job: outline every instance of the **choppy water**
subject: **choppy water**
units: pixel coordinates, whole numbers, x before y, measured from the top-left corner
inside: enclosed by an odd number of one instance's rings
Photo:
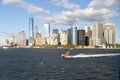
[[[85,54],[90,57],[84,57],[86,58],[81,57],[66,59],[64,59],[60,57],[61,53],[63,53],[67,52],[67,49],[0,49],[0,80],[120,80],[120,50],[107,50],[89,49],[74,49],[69,52],[73,55],[81,56],[79,55],[81,54]],[[95,55],[93,58],[93,56],[91,57],[88,55]],[[97,56],[96,58],[96,55],[99,55],[99,57]],[[117,54],[119,55],[114,55]],[[115,56],[110,56],[113,55]],[[101,55],[103,56],[100,56]],[[109,56],[106,56],[107,55]]]

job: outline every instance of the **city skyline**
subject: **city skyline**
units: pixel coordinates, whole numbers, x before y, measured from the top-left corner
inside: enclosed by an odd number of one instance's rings
[[[23,47],[39,47],[37,48],[42,47],[44,47],[48,45],[57,46],[71,45],[75,46],[79,48],[85,46],[88,48],[89,47],[91,48],[96,47],[111,48],[115,48],[116,45],[114,40],[115,40],[114,26],[115,28],[114,24],[109,23],[105,24],[99,22],[95,22],[93,23],[91,29],[89,26],[85,26],[85,28],[84,29],[80,29],[78,25],[76,25],[66,30],[60,30],[60,31],[57,29],[53,29],[50,35],[50,24],[44,24],[44,26],[46,29],[46,31],[47,35],[41,32],[39,32],[38,26],[33,27],[34,23],[33,24],[34,20],[35,19],[31,18],[29,20],[29,31],[28,35],[29,36],[28,40],[26,37],[26,33],[23,31],[18,33],[18,35],[12,37],[12,36],[8,38],[7,37],[4,41],[4,44],[1,46],[14,47],[18,47],[16,48]]]
[[[119,40],[120,35],[120,31],[119,33],[120,27],[120,22],[119,24],[120,18],[120,14],[119,16],[120,10],[120,0],[87,0],[83,1],[65,0],[35,0],[37,1],[29,0],[1,0],[0,5],[1,12],[0,17],[1,17],[0,21],[2,22],[0,25],[1,30],[0,31],[0,36],[1,34],[0,41],[1,44],[2,40],[7,36],[8,36],[9,33],[17,33],[22,31],[28,32],[28,27],[29,17],[34,17],[35,21],[34,26],[37,25],[39,28],[39,30],[44,31],[44,24],[46,23],[50,23],[52,27],[50,28],[63,29],[67,29],[71,27],[75,24],[81,25],[79,26],[82,28],[84,28],[84,26],[91,26],[92,24],[92,22],[96,21],[103,22],[103,23],[107,21],[115,24],[115,39],[116,43],[120,43],[120,38]],[[102,2],[103,1],[102,5],[98,3]],[[27,38],[28,36],[28,34],[27,33]]]

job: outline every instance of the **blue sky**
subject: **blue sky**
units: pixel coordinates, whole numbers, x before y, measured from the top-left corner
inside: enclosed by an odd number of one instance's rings
[[[42,32],[44,28],[44,23],[50,23],[52,27],[52,28],[65,29],[69,28],[70,27],[75,24],[77,24],[82,28],[84,28],[85,25],[91,26],[92,24],[92,22],[96,21],[103,22],[103,23],[109,20],[116,25],[115,28],[116,38],[116,42],[119,43],[120,43],[120,0],[1,0],[0,3],[0,42],[2,42],[6,36],[7,38],[9,33],[16,33],[20,32],[24,30],[27,34],[28,33],[28,29],[29,17],[34,17],[35,25],[38,25],[39,28]]]

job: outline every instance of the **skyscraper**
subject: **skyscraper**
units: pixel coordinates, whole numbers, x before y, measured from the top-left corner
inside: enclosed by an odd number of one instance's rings
[[[45,30],[44,31],[46,40],[48,41],[46,41],[48,45],[49,43],[50,45],[50,24],[44,24],[44,28]]]
[[[85,30],[81,29],[82,30],[78,30],[77,33],[77,45],[85,45]]]
[[[115,44],[115,33],[114,29],[115,25],[111,23],[108,23],[103,25],[104,31],[104,35],[106,43],[106,44],[110,45],[108,44]]]
[[[30,17],[29,20],[29,46],[34,46],[34,21],[33,17]]]
[[[92,26],[92,38],[93,46],[103,45],[104,43],[104,37],[103,28],[103,24],[98,22],[94,22]]]
[[[71,27],[72,32],[71,30],[72,34],[72,43],[73,45],[77,45],[77,28],[78,27],[75,26]]]
[[[67,34],[67,39],[68,41],[67,40],[68,44],[72,44],[72,31],[73,30],[69,29],[67,31],[68,36]]]

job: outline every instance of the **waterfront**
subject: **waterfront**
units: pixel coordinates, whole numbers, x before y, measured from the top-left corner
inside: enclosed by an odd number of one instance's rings
[[[23,48],[14,48],[2,49],[1,47],[0,52],[0,80],[119,80],[120,78],[120,55],[114,56],[108,56],[94,57],[84,58],[80,58],[64,59],[60,57],[61,53],[63,53],[67,52],[68,49],[33,49],[27,48],[29,49]],[[72,49],[74,50],[70,50],[71,55],[82,54],[117,54],[115,53],[120,54],[120,50],[118,49],[114,50],[106,49]]]

